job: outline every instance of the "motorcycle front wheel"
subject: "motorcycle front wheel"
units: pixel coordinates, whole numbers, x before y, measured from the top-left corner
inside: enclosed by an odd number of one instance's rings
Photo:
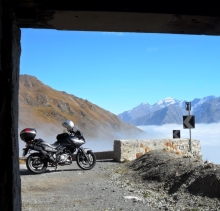
[[[81,169],[85,170],[89,170],[93,168],[94,167],[96,163],[96,159],[95,154],[91,151],[89,151],[86,153],[87,157],[82,153],[84,152],[78,151],[78,152],[76,156],[76,160],[77,164]],[[87,158],[88,156],[89,160]]]
[[[47,161],[43,159],[41,154],[39,153],[34,153],[29,155],[26,161],[26,166],[27,168],[31,173],[38,174],[44,173],[46,170],[48,165]]]

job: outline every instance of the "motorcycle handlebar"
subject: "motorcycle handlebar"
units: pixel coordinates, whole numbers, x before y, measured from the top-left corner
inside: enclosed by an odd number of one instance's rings
[[[72,128],[69,132],[69,133],[74,134],[76,133],[74,132]]]

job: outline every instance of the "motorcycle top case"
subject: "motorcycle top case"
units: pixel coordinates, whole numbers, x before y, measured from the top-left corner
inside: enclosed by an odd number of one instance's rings
[[[20,133],[20,136],[21,140],[25,141],[23,142],[28,142],[32,140],[34,140],[35,136],[36,138],[36,133],[37,133],[36,129],[32,128],[27,128],[23,129]]]

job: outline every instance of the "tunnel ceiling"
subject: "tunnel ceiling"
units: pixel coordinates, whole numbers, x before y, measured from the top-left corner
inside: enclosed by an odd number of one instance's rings
[[[218,5],[218,1],[208,0],[203,1],[191,0],[156,0],[152,1],[146,0],[125,1],[119,0],[91,1],[77,0],[73,1],[67,0],[62,0],[58,1],[54,0],[16,0],[16,14],[19,27],[24,28],[42,28],[64,30],[97,31],[126,32],[138,32],[161,33],[186,34],[220,35],[220,11]]]

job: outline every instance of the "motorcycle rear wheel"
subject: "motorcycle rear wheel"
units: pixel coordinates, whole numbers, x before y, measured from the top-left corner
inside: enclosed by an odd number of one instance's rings
[[[80,168],[84,170],[88,170],[92,169],[95,166],[96,162],[96,158],[95,154],[91,151],[88,151],[87,154],[88,158],[89,156],[90,161],[88,161],[85,155],[80,151],[79,151],[76,156],[76,160],[77,164]]]
[[[42,155],[39,153],[34,153],[29,155],[26,161],[26,166],[28,170],[32,173],[36,174],[40,174],[45,172],[47,168],[48,164],[46,160],[42,159]]]

